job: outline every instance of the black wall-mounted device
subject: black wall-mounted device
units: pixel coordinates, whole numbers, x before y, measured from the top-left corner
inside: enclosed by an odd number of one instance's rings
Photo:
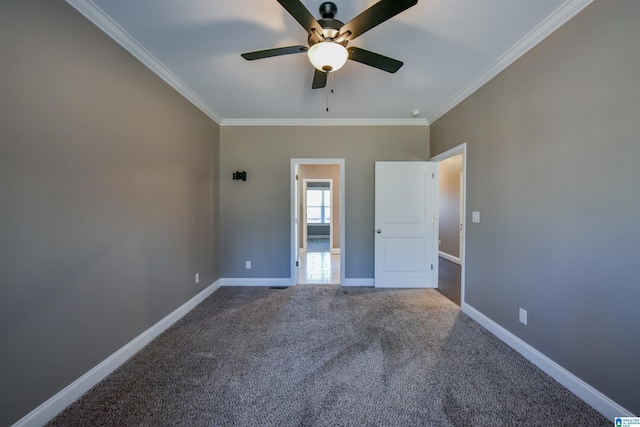
[[[241,171],[237,171],[233,173],[233,180],[239,180],[246,181],[247,179],[247,174],[245,171],[239,172]]]

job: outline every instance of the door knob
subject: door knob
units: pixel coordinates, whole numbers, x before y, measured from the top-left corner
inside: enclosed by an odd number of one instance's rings
[[[381,233],[381,229],[377,229],[376,231],[377,233]]]

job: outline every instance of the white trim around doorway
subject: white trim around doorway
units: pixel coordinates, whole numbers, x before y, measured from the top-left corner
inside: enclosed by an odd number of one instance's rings
[[[296,285],[298,280],[298,266],[295,265],[298,260],[299,243],[296,238],[296,229],[298,225],[296,222],[298,207],[296,189],[296,177],[299,165],[338,165],[340,168],[340,238],[340,280],[341,286],[345,286],[345,232],[346,228],[345,209],[346,202],[345,193],[345,159],[335,158],[327,158],[323,159],[311,158],[292,158],[290,166],[290,241],[291,285]]]
[[[458,154],[462,154],[462,191],[462,235],[460,251],[461,279],[461,306],[465,305],[465,266],[466,234],[466,206],[467,156],[467,143],[466,142],[433,157],[429,161],[439,162],[454,156]]]

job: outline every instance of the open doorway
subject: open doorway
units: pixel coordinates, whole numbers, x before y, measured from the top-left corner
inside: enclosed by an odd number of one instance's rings
[[[333,178],[302,178],[302,192],[301,217],[302,243],[301,250],[307,253],[311,252],[330,253],[336,249],[339,254],[339,245],[335,248],[333,243],[334,225],[336,218],[332,211],[340,201],[338,196],[334,202]],[[339,176],[339,168],[335,165],[300,165],[299,177],[305,177],[311,174]],[[317,168],[322,168],[320,173],[315,172]]]
[[[464,301],[464,256],[465,224],[466,176],[466,143],[431,158],[439,163],[438,209],[438,290],[444,295],[458,305],[462,305]]]
[[[292,247],[292,284],[342,284],[344,280],[344,159],[292,159]]]
[[[314,165],[300,164],[298,172],[298,181],[302,180],[302,202],[300,206],[301,230],[302,241],[299,250],[299,273],[298,284],[340,284],[340,254],[339,239],[333,239],[334,233],[338,232],[339,224],[334,225],[339,219],[339,193],[333,192],[333,185],[334,179],[339,179],[340,170],[338,165]],[[321,178],[309,178],[309,176],[319,177]]]

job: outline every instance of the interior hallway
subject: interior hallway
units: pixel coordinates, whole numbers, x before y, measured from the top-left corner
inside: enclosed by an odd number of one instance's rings
[[[461,266],[442,257],[439,257],[438,284],[438,291],[460,307],[461,304]]]
[[[300,251],[300,260],[298,284],[340,284],[340,255],[327,252],[308,252]]]

